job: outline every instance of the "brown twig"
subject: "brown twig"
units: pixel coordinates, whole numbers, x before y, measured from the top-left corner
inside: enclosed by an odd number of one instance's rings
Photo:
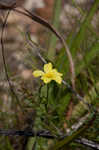
[[[7,136],[19,136],[32,137],[39,136],[37,137],[42,137],[48,139],[55,139],[56,137],[52,135],[51,134],[49,131],[43,130],[35,132],[35,131],[21,130],[11,130],[13,129],[9,130],[5,130],[3,129],[1,130],[0,128],[0,135]],[[74,142],[87,146],[96,150],[99,150],[99,144],[97,143],[84,138],[80,138],[82,137],[75,139]]]
[[[9,77],[8,73],[5,59],[4,46],[3,36],[4,34],[4,30],[6,26],[8,17],[12,9],[11,10],[11,6],[10,9],[8,11],[3,23],[1,33],[1,45],[2,55],[4,66],[6,76],[10,89],[11,93],[15,96],[16,100],[22,111],[24,114],[24,110],[20,102],[18,97],[15,92],[14,93],[13,87],[9,78]],[[15,4],[14,3],[14,5],[15,5]]]

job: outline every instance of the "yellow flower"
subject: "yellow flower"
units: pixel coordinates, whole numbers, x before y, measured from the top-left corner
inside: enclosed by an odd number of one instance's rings
[[[36,77],[40,77],[41,75],[41,81],[42,79],[45,84],[46,84],[52,81],[53,80],[57,82],[59,84],[61,84],[62,80],[62,76],[61,78],[62,74],[57,71],[57,70],[52,68],[52,64],[50,63],[46,64],[44,66],[44,72],[40,70],[37,70],[33,72],[33,76]]]

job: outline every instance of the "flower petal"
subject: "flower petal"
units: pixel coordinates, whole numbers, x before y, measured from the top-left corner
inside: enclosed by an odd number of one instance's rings
[[[63,83],[62,82],[62,78],[59,76],[55,76],[57,77],[53,79],[59,84]]]
[[[54,80],[59,84],[61,84],[62,80],[62,76],[61,78],[62,74],[60,73],[55,69],[52,70],[53,74],[53,80]]]
[[[53,74],[55,74],[57,76],[63,76],[63,74],[58,72],[56,69],[52,69]]]
[[[45,77],[44,75],[43,77],[42,75],[41,80],[44,80],[42,81],[46,84],[50,82],[51,82],[52,79],[50,78]]]
[[[52,64],[50,63],[46,64],[44,66],[44,72],[46,73],[51,71],[52,69]]]
[[[42,76],[44,73],[44,72],[40,70],[37,70],[33,72],[33,76],[36,77]]]

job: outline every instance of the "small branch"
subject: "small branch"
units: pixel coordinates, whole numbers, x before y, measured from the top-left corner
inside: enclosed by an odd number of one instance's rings
[[[36,43],[29,38],[29,34],[30,33],[26,32],[25,37],[27,44],[29,44],[29,45],[34,51],[34,55],[37,55],[44,64],[48,63],[47,62],[42,55],[41,56],[40,50],[44,48],[39,47],[37,44],[38,43]],[[35,47],[35,51],[34,49]]]
[[[79,143],[92,148],[96,150],[99,150],[99,144],[96,143],[87,139],[83,138],[77,138],[79,139],[75,139],[75,142]]]
[[[75,89],[75,67],[73,59],[69,48],[67,44],[62,37],[62,42],[65,48],[65,50],[67,54],[69,61],[70,65],[71,79],[72,84],[72,88]]]
[[[51,135],[49,131],[44,130],[36,132],[32,131],[24,130],[6,130],[2,129],[2,131],[0,128],[0,135],[7,136],[21,136],[32,137],[39,136],[37,137],[42,137],[48,139],[54,139],[57,137],[52,135]],[[74,142],[79,143],[92,148],[98,150],[99,150],[99,144],[96,143],[92,141],[88,140],[84,138],[78,138],[74,140]]]
[[[23,136],[32,137],[36,136],[45,138],[49,139],[53,139],[56,138],[52,135],[51,135],[49,131],[41,130],[43,131],[34,132],[36,131],[22,130],[10,130],[12,129],[8,130],[0,129],[0,135],[9,136]]]
[[[10,88],[10,90],[15,97],[15,98],[23,113],[24,113],[24,109],[21,104],[18,97],[15,92],[14,93],[13,87],[10,80],[8,73],[6,62],[5,57],[5,53],[4,40],[3,38],[4,34],[4,30],[6,26],[8,17],[12,10],[13,9],[9,9],[3,23],[1,33],[1,39],[0,37],[1,47],[2,55],[4,67],[6,77]],[[14,6],[14,5],[13,4],[13,6]]]
[[[9,4],[6,4],[6,2],[0,1],[0,9],[5,10],[10,10],[16,7],[17,5],[16,6],[16,1],[12,1],[9,6]]]

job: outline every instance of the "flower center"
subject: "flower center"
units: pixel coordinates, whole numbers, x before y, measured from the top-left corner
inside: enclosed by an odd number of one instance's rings
[[[47,73],[46,76],[48,78],[53,78],[53,74],[51,73]]]

